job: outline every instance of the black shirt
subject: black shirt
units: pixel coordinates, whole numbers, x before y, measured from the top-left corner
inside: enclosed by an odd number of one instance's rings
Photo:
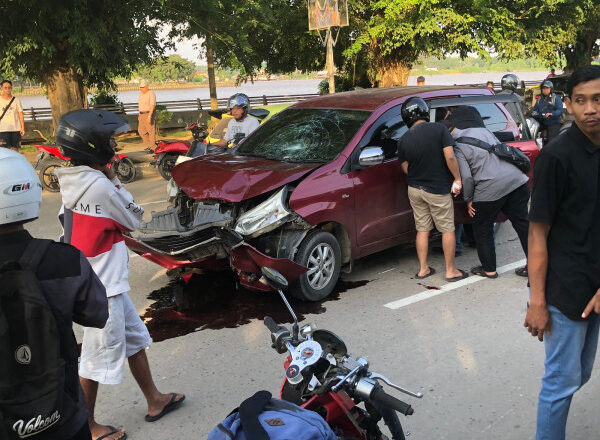
[[[423,189],[428,192],[435,194],[449,194],[453,180],[447,166],[442,148],[454,146],[455,142],[445,126],[439,123],[424,122],[412,126],[406,134],[398,141],[398,156],[400,163],[408,161],[408,172],[407,181],[409,186]]]
[[[547,242],[548,252],[548,272],[546,282],[546,301],[572,320],[582,320],[581,315],[588,303],[600,287],[600,146],[594,145],[574,123],[569,129],[544,147],[535,162],[529,220],[535,222],[542,223],[551,226]]]
[[[38,268],[36,275],[48,302],[54,311],[60,336],[61,356],[65,361],[65,406],[67,398],[77,408],[70,418],[59,420],[56,427],[35,435],[36,440],[53,440],[70,438],[78,432],[87,421],[87,409],[79,381],[78,370],[78,355],[76,343],[72,328],[72,321],[87,327],[103,327],[108,317],[108,304],[105,289],[83,254],[72,246],[60,243],[54,243],[49,246]],[[9,261],[18,261],[32,238],[27,231],[23,230],[12,233],[0,235],[0,266]]]

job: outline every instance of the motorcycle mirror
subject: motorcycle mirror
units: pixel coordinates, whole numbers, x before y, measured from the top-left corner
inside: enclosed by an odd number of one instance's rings
[[[288,283],[285,277],[275,270],[266,266],[261,267],[261,272],[267,282],[268,285],[277,290],[282,290],[287,289]]]
[[[312,338],[312,334],[314,330],[314,328],[309,324],[305,325],[300,329],[300,335],[305,339],[310,339]]]

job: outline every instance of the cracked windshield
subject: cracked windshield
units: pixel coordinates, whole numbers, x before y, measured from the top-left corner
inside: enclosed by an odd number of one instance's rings
[[[258,157],[289,162],[329,162],[338,156],[371,113],[366,111],[331,109],[291,109],[282,113],[263,126],[241,144],[236,153],[241,155]]]

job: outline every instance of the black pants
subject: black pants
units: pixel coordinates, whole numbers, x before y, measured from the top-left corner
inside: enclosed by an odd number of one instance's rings
[[[556,123],[546,127],[547,137],[547,142],[549,142],[555,137],[559,135],[561,125],[560,123]]]
[[[527,257],[528,223],[527,217],[528,213],[528,202],[530,194],[527,185],[524,184],[498,200],[489,202],[474,202],[473,205],[476,211],[473,221],[473,228],[476,241],[477,252],[484,271],[488,272],[492,272],[496,271],[496,257],[494,239],[494,223],[499,213],[502,212],[507,216],[518,236],[525,254]]]
[[[10,148],[14,148],[19,149],[20,147],[21,135],[19,131],[15,132],[0,132],[0,146]]]

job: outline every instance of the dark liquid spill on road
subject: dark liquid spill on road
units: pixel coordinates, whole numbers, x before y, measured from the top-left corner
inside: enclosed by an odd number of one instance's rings
[[[236,292],[234,278],[230,272],[216,272],[207,274],[193,276],[186,286],[173,280],[166,286],[151,293],[147,298],[155,300],[146,310],[142,317],[146,324],[153,340],[156,342],[188,334],[195,331],[210,329],[234,328],[248,323],[254,319],[262,319],[266,316],[272,316],[277,323],[291,323],[291,317],[277,292],[254,292],[241,288]],[[301,322],[306,314],[318,314],[326,312],[325,302],[338,300],[340,293],[366,285],[369,281],[348,281],[340,280],[331,294],[324,300],[317,302],[302,302],[286,296]]]
[[[422,286],[429,290],[441,290],[441,288],[440,287],[428,285],[418,282],[417,284]]]

